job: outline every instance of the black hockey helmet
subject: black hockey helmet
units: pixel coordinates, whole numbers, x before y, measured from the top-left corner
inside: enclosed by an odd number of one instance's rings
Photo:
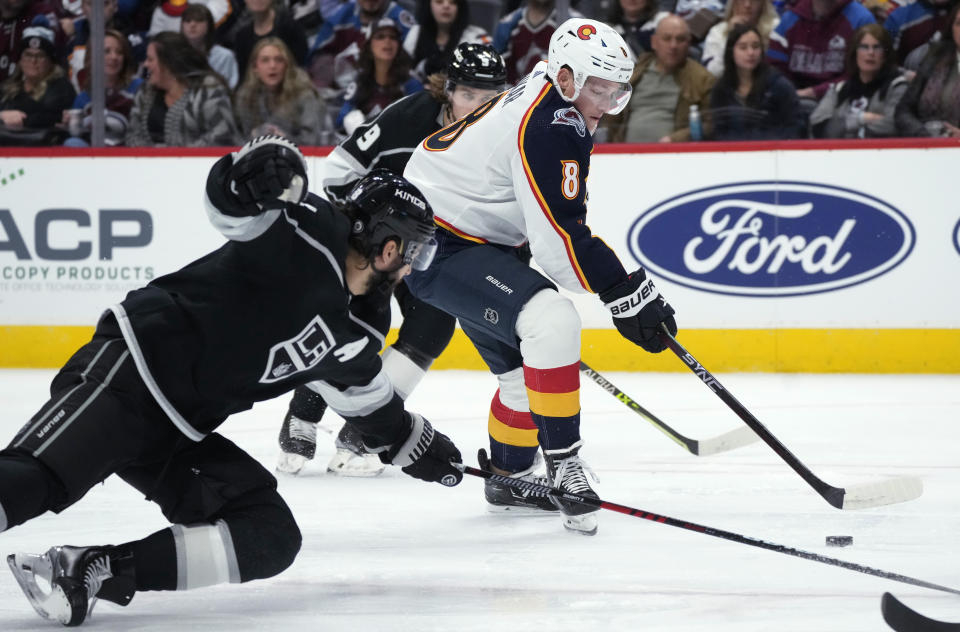
[[[346,210],[352,222],[351,237],[354,244],[363,255],[372,260],[379,254],[384,243],[391,238],[398,240],[404,264],[410,264],[414,270],[425,270],[432,260],[436,250],[435,229],[432,210],[426,199],[415,186],[387,169],[374,169],[356,183],[347,197]]]
[[[448,92],[453,90],[455,86],[460,84],[478,88],[501,91],[507,87],[507,74],[505,64],[501,56],[492,45],[469,43],[461,43],[456,47],[446,69],[447,81],[445,88]]]

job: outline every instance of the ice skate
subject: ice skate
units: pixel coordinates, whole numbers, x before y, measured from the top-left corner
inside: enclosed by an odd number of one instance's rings
[[[314,458],[316,450],[316,442],[317,424],[299,419],[288,412],[283,421],[278,439],[281,451],[276,467],[277,471],[292,475],[298,474],[309,460]]]
[[[491,479],[484,479],[484,492],[488,507],[488,511],[492,513],[507,513],[511,515],[550,515],[546,512],[556,512],[557,508],[547,495],[540,494],[526,489],[522,490]],[[510,478],[528,481],[536,484],[549,486],[551,482],[544,476],[539,476],[534,473],[540,463],[539,452],[538,457],[531,467],[519,472],[509,474]],[[478,461],[481,468],[488,471],[493,471],[485,450],[481,449],[478,453]]]
[[[15,578],[31,604],[40,616],[58,621],[67,626],[78,626],[91,616],[98,597],[122,605],[127,605],[133,597],[135,588],[132,578],[113,575],[110,547],[85,547],[59,546],[53,547],[43,554],[16,553],[8,555],[7,561]]]
[[[350,424],[345,423],[335,440],[336,452],[327,465],[327,472],[337,476],[354,477],[375,477],[384,471],[385,467],[377,455],[369,453],[364,446],[360,434]]]
[[[591,487],[588,478],[588,474],[596,480],[595,474],[578,455],[581,446],[577,445],[569,449],[554,451],[545,451],[548,476],[552,486],[566,492],[584,497],[599,498]],[[564,527],[568,530],[586,535],[595,535],[597,531],[597,515],[598,507],[550,496],[551,501],[556,504],[563,514]]]

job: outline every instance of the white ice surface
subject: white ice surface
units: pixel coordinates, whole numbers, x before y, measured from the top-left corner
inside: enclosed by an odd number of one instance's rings
[[[469,477],[453,490],[414,480],[391,468],[378,479],[340,479],[324,474],[325,465],[333,450],[332,437],[322,435],[317,457],[298,478],[281,477],[279,486],[303,529],[304,545],[292,568],[270,580],[177,593],[139,593],[126,609],[100,602],[85,628],[114,631],[482,630],[486,632],[585,630],[848,632],[887,630],[879,610],[881,593],[889,590],[929,616],[960,622],[960,596],[924,589],[603,510],[597,537],[565,533],[557,517],[511,518],[487,513],[480,479]],[[582,383],[583,455],[601,477],[597,492],[606,500],[960,589],[960,376],[839,376],[728,374],[717,377],[812,470],[831,485],[843,486],[903,475],[921,476],[926,490],[919,499],[904,504],[854,512],[832,509],[762,442],[714,457],[694,457],[588,380]],[[158,510],[114,477],[60,515],[49,514],[0,535],[0,553],[45,551],[50,545],[114,543],[137,539],[166,526]],[[408,404],[455,440],[469,464],[486,442],[486,416],[495,381],[484,372],[431,372]],[[609,374],[611,381],[679,431],[698,439],[737,427],[739,420],[691,374]],[[52,371],[4,370],[0,372],[0,429],[4,444],[43,402]],[[288,400],[286,396],[231,419],[220,429],[272,470],[277,455],[276,434]],[[61,626],[38,618],[5,568],[0,567],[0,630],[52,630]],[[829,548],[823,543],[827,535],[853,535],[852,548]]]

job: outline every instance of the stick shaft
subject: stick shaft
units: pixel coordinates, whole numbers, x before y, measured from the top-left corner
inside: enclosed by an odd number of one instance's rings
[[[458,463],[452,464],[466,474],[495,481],[513,487],[589,505],[658,523],[788,555],[912,585],[960,595],[960,590],[943,586],[897,573],[890,572],[754,538],[736,533],[662,515],[596,498],[582,496],[532,482],[499,475],[494,473]]]
[[[664,328],[659,337],[704,383],[713,392],[765,442],[804,480],[831,505],[839,509],[843,508],[844,490],[828,484],[818,477],[805,465],[776,437],[705,368]]]

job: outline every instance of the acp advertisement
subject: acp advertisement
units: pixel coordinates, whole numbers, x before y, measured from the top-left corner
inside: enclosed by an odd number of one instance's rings
[[[833,148],[809,147],[745,150],[704,144],[678,154],[628,146],[599,146],[591,158],[587,223],[619,256],[628,271],[643,266],[676,311],[678,325],[715,370],[809,370],[960,371],[960,208],[952,191],[960,147],[940,145],[925,147],[865,147],[854,142]],[[209,155],[95,155],[80,157],[0,157],[0,365],[33,366],[17,354],[29,347],[33,357],[46,357],[42,346],[58,328],[92,327],[103,310],[130,291],[219,247],[225,240],[208,222],[203,197],[206,174],[220,153],[211,149]],[[595,295],[569,295],[582,315],[584,352],[602,369],[669,369],[677,365],[627,347],[615,332],[609,313]],[[437,363],[447,368],[478,368],[475,353],[465,364],[451,358],[470,346],[463,341]],[[323,155],[308,156],[312,188],[318,191],[324,169]]]

